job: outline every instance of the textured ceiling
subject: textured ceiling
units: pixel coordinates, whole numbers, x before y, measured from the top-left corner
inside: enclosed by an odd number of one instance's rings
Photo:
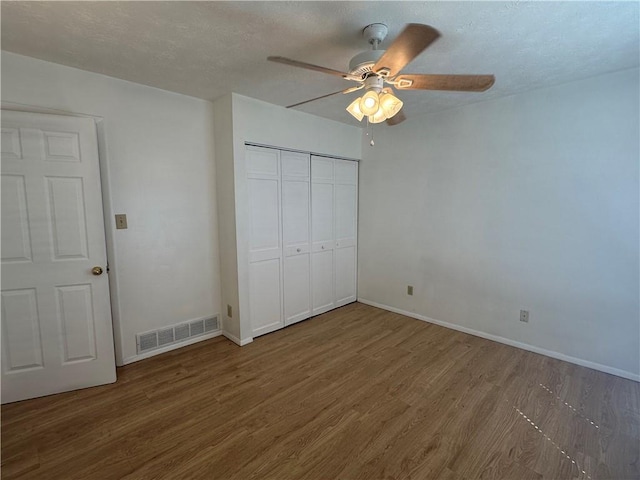
[[[407,22],[428,24],[438,29],[443,36],[409,65],[403,73],[445,73],[496,74],[495,87],[484,93],[400,92],[408,118],[461,105],[639,66],[639,4],[635,2],[334,2],[1,2],[1,41],[4,50],[210,100],[232,91],[279,105],[287,105],[346,88],[353,84],[336,77],[265,61],[268,55],[278,55],[345,71],[351,57],[369,47],[361,35],[363,26],[381,21],[389,26],[389,34],[382,48],[399,33]],[[357,124],[344,109],[357,92],[346,96],[338,95],[296,108],[307,112],[351,124]]]

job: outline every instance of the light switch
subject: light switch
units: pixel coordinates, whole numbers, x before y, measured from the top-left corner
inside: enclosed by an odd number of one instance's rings
[[[117,214],[115,215],[116,229],[127,229],[127,221],[126,214]]]

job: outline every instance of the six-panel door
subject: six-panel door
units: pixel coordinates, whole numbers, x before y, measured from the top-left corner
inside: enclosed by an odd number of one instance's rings
[[[106,254],[96,132],[94,119],[2,111],[2,229],[1,249],[2,265],[2,403],[112,382],[116,379],[107,273],[92,275],[93,266],[106,271]]]

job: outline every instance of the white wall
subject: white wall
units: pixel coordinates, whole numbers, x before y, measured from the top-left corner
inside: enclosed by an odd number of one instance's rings
[[[224,334],[239,344],[241,336],[239,323],[235,314],[231,318],[227,316],[227,305],[231,305],[237,315],[238,279],[235,204],[233,138],[233,116],[232,95],[227,95],[215,101],[214,106],[216,177],[217,184],[216,191],[217,196],[220,255],[220,269],[222,281],[221,286],[221,315]]]
[[[103,147],[101,162],[108,167],[110,205],[106,205],[105,213],[126,213],[128,220],[128,230],[114,230],[114,218],[109,215],[107,232],[110,242],[110,281],[115,306],[113,310],[118,365],[136,359],[135,334],[183,321],[220,314],[220,280],[218,258],[213,129],[213,105],[209,102],[2,51],[2,104],[13,108],[32,107],[102,117]]]
[[[363,160],[360,165],[359,298],[503,340],[620,375],[640,379],[639,261],[639,70],[631,70],[407,120],[400,126],[376,128],[376,147],[363,146]],[[530,323],[519,323],[519,309],[530,310]],[[406,295],[406,285],[414,285],[414,296]]]
[[[233,238],[228,229],[235,226],[234,233],[238,248],[227,246],[222,250],[224,255],[231,255],[223,263],[228,262],[231,269],[233,261],[237,261],[237,278],[225,275],[223,266],[223,282],[237,280],[237,284],[223,286],[224,323],[225,333],[236,342],[243,344],[251,341],[251,328],[247,314],[248,310],[248,234],[246,221],[247,198],[244,150],[246,142],[348,158],[359,159],[361,154],[361,132],[359,128],[238,95],[230,95],[232,106],[233,159],[228,158],[228,151],[223,155],[215,155],[220,173],[219,183],[233,182],[235,201],[235,219],[232,223],[229,219],[220,225],[220,238],[227,242]],[[228,100],[222,98],[215,103],[216,121],[220,118],[229,119]],[[227,205],[231,202],[224,190],[219,190],[219,202]],[[226,304],[232,305],[233,319],[226,316]],[[217,124],[217,130],[228,136],[228,128]],[[233,179],[227,170],[233,163]],[[222,178],[222,169],[227,173]]]

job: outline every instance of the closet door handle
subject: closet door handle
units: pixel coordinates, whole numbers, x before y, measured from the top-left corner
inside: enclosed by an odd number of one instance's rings
[[[300,250],[302,249],[298,248],[297,247],[296,252],[300,253],[302,251]]]

